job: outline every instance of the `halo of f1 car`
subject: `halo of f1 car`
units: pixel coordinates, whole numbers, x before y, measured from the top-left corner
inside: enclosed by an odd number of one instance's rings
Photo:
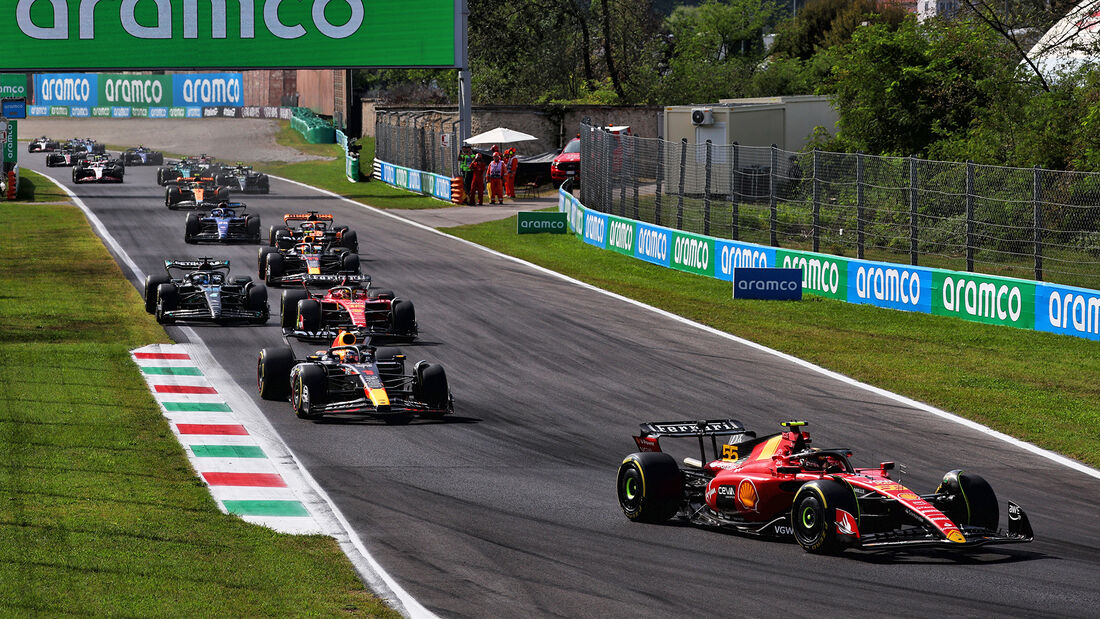
[[[350,276],[360,275],[360,259],[358,253],[350,246],[358,247],[357,236],[345,228],[330,231],[326,225],[333,217],[312,212],[308,214],[288,214],[284,216],[284,222],[304,220],[298,229],[277,230],[273,227],[268,237],[275,240],[274,246],[260,246],[258,253],[258,272],[269,286],[289,286],[311,284],[334,286]]]
[[[184,241],[189,244],[202,243],[259,243],[261,239],[261,226],[259,214],[245,213],[246,204],[242,202],[221,202],[216,205],[205,203],[199,206],[209,208],[209,211],[188,213],[185,222]]]
[[[120,159],[111,159],[106,155],[93,154],[76,162],[72,172],[72,179],[73,183],[92,182],[113,182],[120,183],[124,182],[125,167]]]
[[[641,433],[634,438],[639,451],[626,457],[619,466],[616,486],[620,507],[629,520],[657,523],[676,518],[700,525],[764,537],[794,540],[809,553],[833,553],[847,548],[890,549],[930,546],[956,551],[989,544],[1026,543],[1034,538],[1026,513],[1016,504],[1008,501],[1008,531],[998,529],[999,507],[995,493],[984,479],[965,470],[948,471],[936,491],[921,495],[889,477],[894,463],[885,461],[876,468],[854,468],[849,461],[849,449],[812,449],[804,421],[783,422],[784,432],[760,437],[744,428],[739,421],[723,420],[641,423]],[[661,438],[693,438],[698,440],[700,459],[685,458],[682,466],[660,447]],[[727,443],[719,446],[718,437],[730,437]],[[711,445],[711,458],[707,454],[706,443]]]
[[[289,347],[265,348],[261,350],[257,364],[257,382],[259,393],[263,399],[289,401],[298,417],[308,419],[331,414],[351,414],[380,418],[389,424],[405,424],[415,417],[439,419],[453,411],[453,400],[444,369],[441,365],[418,361],[409,369],[404,353],[398,348],[372,346],[368,341],[360,344],[352,334],[342,333],[333,342],[331,346],[299,359]]]
[[[199,260],[164,260],[166,275],[151,274],[146,277],[144,288],[145,309],[162,324],[182,321],[213,322],[217,323],[234,322],[266,323],[271,316],[265,284],[254,282],[251,276],[229,276],[230,264],[229,260],[217,260],[203,258]]]

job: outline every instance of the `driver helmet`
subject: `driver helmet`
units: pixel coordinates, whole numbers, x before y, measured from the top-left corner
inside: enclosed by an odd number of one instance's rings
[[[335,288],[331,290],[331,294],[332,298],[337,299],[349,299],[349,290],[346,288]]]
[[[358,363],[360,360],[360,356],[359,351],[353,348],[345,348],[333,351],[333,355],[343,363]]]
[[[207,273],[195,273],[192,277],[192,282],[196,284],[206,284],[210,281]]]

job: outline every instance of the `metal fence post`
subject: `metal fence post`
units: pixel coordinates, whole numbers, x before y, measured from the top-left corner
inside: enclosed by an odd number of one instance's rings
[[[619,135],[612,135],[613,167],[615,168],[615,175],[618,180],[620,193],[619,200],[619,207],[620,216],[626,218],[626,192],[625,169],[625,148],[623,144],[623,136]],[[616,162],[616,152],[618,153]]]
[[[856,152],[856,178],[857,200],[857,259],[864,259],[865,243],[865,215],[864,210],[865,206],[864,185],[864,156],[862,152]]]
[[[731,204],[731,240],[739,240],[739,193],[736,185],[736,181],[739,177],[739,144],[735,141],[731,146],[732,154],[729,178],[729,193]]]
[[[975,219],[974,221],[974,162],[967,159],[966,166],[965,191],[966,245],[965,255],[966,257],[966,272],[974,272]]]
[[[709,235],[711,208],[711,190],[712,168],[712,140],[705,140],[705,172],[704,195],[704,226],[703,235]]]
[[[918,265],[917,243],[918,241],[918,223],[917,219],[918,205],[918,190],[917,167],[917,160],[914,155],[909,158],[910,164],[910,257],[911,265],[915,266]]]
[[[655,201],[654,224],[661,225],[662,186],[664,180],[665,166],[665,150],[663,137],[659,137],[657,141],[657,159],[656,176]]]
[[[779,247],[777,231],[778,220],[776,174],[778,155],[778,148],[776,144],[771,144],[771,153],[769,175],[769,195],[770,217],[770,241],[772,247]]]
[[[820,194],[819,171],[819,148],[815,147],[812,154],[812,216],[812,251],[819,252],[820,246]]]
[[[1033,185],[1032,190],[1033,212],[1033,246],[1035,278],[1038,281],[1043,281],[1042,225],[1042,209],[1041,202],[1042,198],[1040,176],[1040,167],[1036,165],[1033,169]]]
[[[639,181],[637,173],[637,144],[638,138],[634,136],[628,136],[628,143],[630,146],[630,176],[632,180],[633,200],[632,219],[639,220]]]
[[[679,177],[679,183],[677,207],[677,221],[676,230],[683,230],[684,191],[685,193],[685,175],[687,148],[688,141],[686,137],[681,140],[681,147]]]

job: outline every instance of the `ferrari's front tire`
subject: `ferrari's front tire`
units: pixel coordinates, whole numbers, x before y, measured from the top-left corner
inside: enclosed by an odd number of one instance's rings
[[[991,530],[996,530],[999,522],[999,507],[995,493],[989,483],[978,475],[956,469],[946,473],[935,493],[945,497],[935,500],[935,505],[958,526],[968,525],[981,527]]]
[[[845,544],[845,533],[852,534],[840,530],[841,522],[852,522],[858,530],[858,511],[855,497],[850,489],[843,483],[831,480],[816,480],[802,485],[795,494],[791,515],[791,524],[796,542],[807,552],[822,554],[834,553],[842,550]]]
[[[290,373],[295,361],[291,348],[287,347],[265,348],[261,350],[258,360],[257,369],[257,385],[260,397],[267,400],[286,400],[290,394]]]
[[[321,327],[321,307],[319,302],[314,299],[303,299],[297,305],[297,321],[305,331],[319,331]]]
[[[674,458],[666,453],[656,452],[633,453],[623,461],[619,468],[616,482],[618,501],[623,512],[629,520],[650,523],[661,523],[673,517],[679,509],[683,491],[683,478]]]
[[[298,315],[298,308],[299,302],[307,298],[307,294],[305,290],[295,289],[290,289],[282,291],[280,306],[280,324],[283,329],[295,329],[297,325]]]
[[[312,419],[316,417],[312,412],[312,407],[323,404],[326,377],[324,369],[317,365],[310,364],[301,366],[294,382],[292,394],[292,403],[295,409],[296,416],[301,419]]]

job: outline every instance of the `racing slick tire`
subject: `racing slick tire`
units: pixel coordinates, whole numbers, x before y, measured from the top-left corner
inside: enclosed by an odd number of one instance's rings
[[[228,187],[218,187],[215,193],[216,196],[215,201],[220,202],[224,201],[228,201],[230,197],[230,192]]]
[[[222,174],[217,174],[215,177],[215,184],[220,185],[226,185],[224,186],[230,185],[231,179],[228,175]]]
[[[174,310],[178,307],[178,289],[174,284],[170,283],[159,284],[157,291],[157,300],[155,313],[155,317],[158,323],[167,324],[174,322],[172,318],[167,315],[167,312]]]
[[[156,311],[158,287],[162,284],[170,283],[170,279],[167,275],[157,274],[151,274],[146,276],[144,287],[145,308],[148,314],[152,314]]]
[[[346,231],[341,234],[340,244],[348,249],[352,252],[358,253],[358,246],[357,233],[354,231]]]
[[[307,293],[305,290],[291,289],[282,291],[280,303],[280,311],[281,317],[280,321],[282,329],[295,329],[297,325],[298,313],[298,306],[300,301],[307,299]]]
[[[260,179],[258,183],[258,189],[261,194],[269,194],[270,192],[269,178],[265,176]]]
[[[367,292],[368,299],[384,299],[395,300],[395,294],[392,290],[376,288],[370,288]]]
[[[936,500],[935,505],[958,526],[968,525],[981,527],[996,531],[999,520],[999,508],[996,496],[992,488],[983,477],[957,469],[946,473],[935,494],[945,494],[945,498]]]
[[[261,241],[261,224],[259,215],[247,215],[245,225],[248,237],[250,241],[258,243]]]
[[[438,364],[421,363],[416,366],[413,387],[413,395],[416,400],[425,404],[434,409],[442,409],[444,412],[431,413],[424,415],[429,418],[439,418],[446,414],[450,397],[450,393],[447,378],[443,366]]]
[[[266,257],[265,282],[270,286],[276,286],[274,279],[282,276],[284,272],[283,265],[283,256],[278,253],[268,253]]]
[[[853,518],[857,518],[859,514],[855,497],[851,490],[843,483],[829,479],[810,481],[800,487],[794,497],[791,515],[791,524],[795,541],[808,553],[827,554],[839,552],[846,544],[844,537],[838,529],[838,510],[843,510]]]
[[[274,247],[276,244],[276,237],[277,233],[280,228],[274,225],[269,227],[268,238],[268,245]]]
[[[171,187],[166,190],[165,205],[172,210],[176,210],[178,203],[183,199],[181,190],[177,187]]]
[[[295,362],[294,356],[290,347],[278,347],[276,348],[263,348],[258,358],[257,369],[257,384],[259,395],[265,400],[287,400],[290,394],[290,386],[289,382],[290,372]]]
[[[629,520],[650,523],[662,523],[673,517],[678,510],[683,491],[683,476],[674,459],[670,454],[659,452],[642,452],[629,455],[620,465],[616,481],[618,501],[623,512]]]
[[[340,260],[341,266],[341,271],[350,272],[356,274],[360,274],[360,259],[358,254],[349,252],[342,255]]]
[[[376,363],[381,364],[398,363],[396,370],[379,366],[379,377],[387,388],[391,388],[396,385],[401,385],[404,381],[404,361],[399,357],[403,357],[403,353],[402,349],[395,347],[379,347],[375,349],[374,354]]]
[[[399,299],[395,299],[391,305],[391,325],[394,332],[400,335],[411,335],[415,333],[416,324],[415,321],[415,310],[412,301]]]
[[[258,249],[257,264],[257,268],[259,276],[262,280],[266,278],[267,255],[276,251],[269,247],[262,246]]]
[[[314,299],[305,299],[297,302],[297,321],[303,330],[308,331],[319,331],[321,327],[321,307],[319,302]]]
[[[201,227],[200,219],[197,214],[192,212],[187,214],[185,222],[185,232],[184,239],[186,244],[193,244],[196,242],[195,237],[200,231]]]
[[[294,241],[292,233],[285,229],[275,230],[274,237],[274,241],[272,241],[272,245],[280,249],[289,249],[294,245]]]
[[[301,366],[292,387],[291,402],[295,410],[296,416],[301,419],[313,419],[317,416],[310,412],[312,406],[324,403],[326,376],[324,369],[316,364],[306,364]]]
[[[250,285],[246,288],[246,308],[254,311],[258,310],[263,312],[261,317],[255,318],[251,322],[255,324],[263,324],[267,322],[270,317],[270,311],[268,301],[268,294],[267,287],[263,284],[259,283]]]

